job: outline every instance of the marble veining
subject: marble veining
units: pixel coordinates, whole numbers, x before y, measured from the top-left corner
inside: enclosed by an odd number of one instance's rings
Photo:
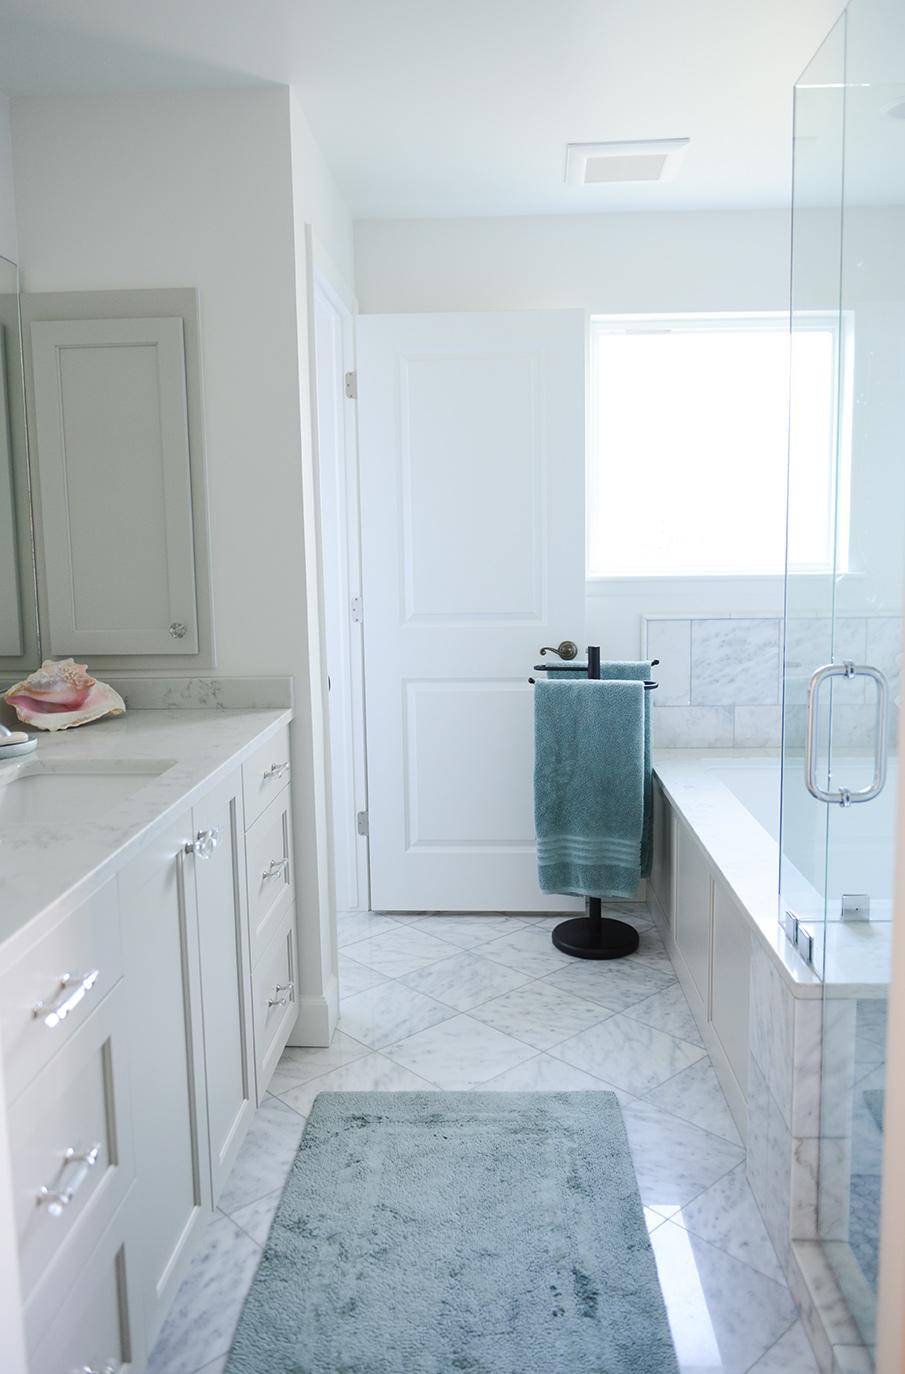
[[[458,1011],[466,1011],[532,981],[531,975],[498,962],[482,957],[480,953],[451,951],[452,956],[406,975],[401,980],[406,986],[431,997]]]
[[[785,1283],[784,1277],[747,1179],[744,1164],[740,1164],[674,1215],[673,1220],[691,1232],[749,1265],[777,1283]]]
[[[603,1067],[608,1080],[632,1092],[643,1093],[657,1086],[703,1057],[705,1051],[699,1046],[678,1040],[623,1014],[611,1017],[557,1046],[553,1054],[580,1068],[592,1071],[595,1066]]]
[[[741,1144],[741,1140],[710,1060],[706,1058],[697,1062],[646,1094],[646,1098],[655,1105],[687,1120],[735,1144]]]
[[[185,812],[207,786],[237,767],[252,751],[292,719],[289,711],[161,709],[129,712],[53,736],[42,736],[28,761],[78,763],[99,768],[126,760],[162,760],[169,765],[108,813],[95,819],[47,826],[0,826],[4,860],[0,873],[0,943],[14,936],[25,924],[75,902],[129,862],[139,847]],[[22,935],[30,941],[34,933],[30,930]]]

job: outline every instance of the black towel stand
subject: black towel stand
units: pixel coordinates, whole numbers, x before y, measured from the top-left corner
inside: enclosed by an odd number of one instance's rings
[[[614,959],[624,957],[634,952],[639,946],[639,932],[626,923],[602,916],[602,898],[588,897],[586,915],[565,920],[555,927],[551,933],[553,944],[564,953],[583,959]],[[587,678],[594,680],[600,680],[600,646],[589,646],[587,650]],[[656,683],[644,683],[646,690],[654,688]]]

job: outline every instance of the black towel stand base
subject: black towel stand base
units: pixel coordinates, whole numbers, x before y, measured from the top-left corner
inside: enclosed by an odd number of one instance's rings
[[[639,944],[639,933],[627,923],[602,917],[601,898],[592,896],[588,900],[588,915],[572,918],[557,925],[551,933],[553,945],[568,955],[585,959],[612,959],[624,957],[636,951]],[[587,677],[594,680],[600,680],[600,646],[587,646]]]
[[[616,959],[632,954],[639,946],[639,932],[623,921],[601,917],[601,898],[589,898],[588,902],[589,914],[584,917],[575,917],[562,922],[551,931],[553,945],[565,953],[582,959]]]

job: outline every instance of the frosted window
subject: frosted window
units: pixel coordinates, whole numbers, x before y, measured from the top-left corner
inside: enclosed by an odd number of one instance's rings
[[[592,434],[590,454],[588,521],[588,576],[595,577],[686,575],[775,575],[784,572],[789,431],[790,336],[786,317],[699,320],[592,323]],[[837,333],[833,322],[814,316],[793,334],[795,384],[791,428],[795,457],[790,502],[795,513],[790,560],[796,570],[825,570],[833,566],[836,407]],[[844,472],[840,463],[840,507],[845,518]]]

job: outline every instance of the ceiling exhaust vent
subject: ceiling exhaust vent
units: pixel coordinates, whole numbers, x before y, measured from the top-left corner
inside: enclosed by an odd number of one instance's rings
[[[568,144],[566,154],[565,181],[571,185],[596,185],[621,182],[668,181],[675,177],[682,157],[689,143],[690,138],[674,138],[661,140],[639,140],[616,142]]]

